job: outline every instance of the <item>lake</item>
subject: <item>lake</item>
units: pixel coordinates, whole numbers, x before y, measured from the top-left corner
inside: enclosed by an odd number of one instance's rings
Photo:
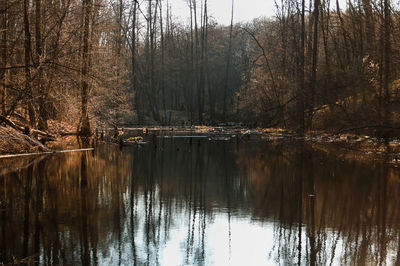
[[[120,148],[112,144],[99,144],[94,151],[78,152],[30,158],[28,162],[2,173],[0,177],[0,262],[53,265],[317,265],[400,265],[400,177],[398,169],[381,161],[361,158],[356,155],[346,154],[328,146],[318,146],[294,140],[271,141],[236,137],[230,138],[178,137],[158,137],[156,142]]]

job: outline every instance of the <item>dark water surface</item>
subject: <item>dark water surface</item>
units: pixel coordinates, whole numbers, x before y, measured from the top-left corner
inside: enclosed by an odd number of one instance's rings
[[[157,140],[157,148],[151,144],[127,147],[120,151],[116,145],[99,145],[94,152],[59,154],[43,158],[32,158],[32,162],[18,170],[0,175],[0,263],[18,262],[67,265],[290,265],[298,264],[305,265],[400,265],[400,185],[399,170],[378,161],[361,160],[299,143],[237,140],[217,141],[204,138],[166,138]]]

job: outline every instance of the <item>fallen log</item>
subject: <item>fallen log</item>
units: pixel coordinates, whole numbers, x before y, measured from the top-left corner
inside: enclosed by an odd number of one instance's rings
[[[0,115],[0,120],[3,124],[4,123],[12,128],[17,130],[21,132],[26,135],[28,135],[32,134],[32,136],[36,138],[36,137],[40,136],[45,137],[45,138],[47,141],[56,140],[56,136],[53,135],[47,132],[42,131],[37,129],[30,129],[29,127],[21,125],[19,125],[11,120],[4,116]]]
[[[78,149],[68,150],[54,151],[50,151],[33,153],[15,154],[4,155],[0,155],[0,159],[10,158],[19,157],[33,156],[44,155],[54,154],[61,153],[81,152],[84,151],[92,151],[95,149],[93,148],[87,148],[85,149]]]
[[[79,132],[60,132],[59,134],[62,136],[78,136],[79,134]]]
[[[0,115],[0,119],[1,123],[4,123],[9,126],[12,127],[12,128],[20,131],[23,132],[25,131],[25,128],[23,127],[18,126],[18,125],[9,119],[2,115]]]
[[[47,141],[54,140],[52,141],[56,140],[56,136],[53,135],[49,133],[41,131],[36,129],[32,129],[31,132],[34,137],[36,137],[40,135],[40,136],[45,137]]]
[[[36,140],[25,134],[20,133],[16,132],[15,131],[16,136],[17,136],[24,140],[30,144],[34,146],[37,146],[44,151],[50,151],[50,149],[45,146],[40,142]]]

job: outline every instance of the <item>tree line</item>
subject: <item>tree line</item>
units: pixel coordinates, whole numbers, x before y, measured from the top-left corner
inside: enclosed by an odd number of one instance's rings
[[[293,128],[303,132],[314,129],[359,129],[368,127],[378,129],[392,129],[398,127],[399,102],[398,91],[398,52],[399,24],[397,7],[393,1],[386,0],[380,1],[369,0],[357,1],[346,1],[346,8],[341,7],[340,1],[319,0],[309,1],[284,1],[277,5],[277,15],[274,19],[255,22],[247,26],[257,46],[259,57],[255,57],[253,67],[250,71],[249,82],[241,89],[243,112],[269,125]],[[257,108],[254,113],[255,100]]]
[[[17,118],[34,128],[46,131],[49,120],[63,120],[77,126],[79,132],[84,135],[90,134],[94,127],[127,124],[211,124],[235,122],[256,126],[292,128],[300,132],[315,129],[338,129],[372,127],[379,128],[396,128],[398,121],[398,64],[399,14],[395,2],[387,0],[348,0],[343,8],[340,1],[320,0],[282,0],[276,3],[276,15],[272,18],[260,18],[247,23],[234,23],[234,1],[228,9],[231,13],[231,25],[222,26],[211,16],[207,0],[186,0],[190,17],[177,18],[167,0],[66,0],[54,1],[32,0],[1,0],[0,15],[0,103],[2,118]]]

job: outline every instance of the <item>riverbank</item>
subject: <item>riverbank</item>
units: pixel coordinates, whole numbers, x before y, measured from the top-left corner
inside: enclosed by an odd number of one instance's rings
[[[23,134],[14,129],[0,126],[0,154],[14,154],[19,153],[36,152],[40,152],[49,150],[48,148],[38,141]]]
[[[61,136],[66,132],[72,132],[77,130],[74,127],[65,123],[52,120],[48,120],[48,130],[45,132],[54,137],[49,142],[41,141],[40,142],[41,138],[37,138],[24,134],[20,131],[8,126],[0,126],[0,155],[13,154],[27,153],[46,152],[53,150],[61,149],[69,145],[74,146],[73,142],[76,142],[74,136]]]
[[[371,160],[381,160],[400,168],[400,138],[392,138],[388,139],[380,138],[365,134],[335,133],[329,133],[321,131],[312,131],[308,132],[304,135],[300,135],[293,131],[276,128],[255,128],[251,129],[237,126],[225,126],[221,127],[201,126],[195,127],[185,127],[163,128],[158,127],[148,128],[149,135],[153,134],[157,135],[161,132],[169,132],[164,134],[172,136],[175,135],[196,134],[206,136],[211,140],[224,141],[234,138],[244,142],[261,140],[275,142],[293,142],[304,141],[304,144],[313,146],[313,148],[321,150],[327,153],[333,152],[340,157],[353,158]],[[138,130],[141,128],[133,128],[125,130]]]

